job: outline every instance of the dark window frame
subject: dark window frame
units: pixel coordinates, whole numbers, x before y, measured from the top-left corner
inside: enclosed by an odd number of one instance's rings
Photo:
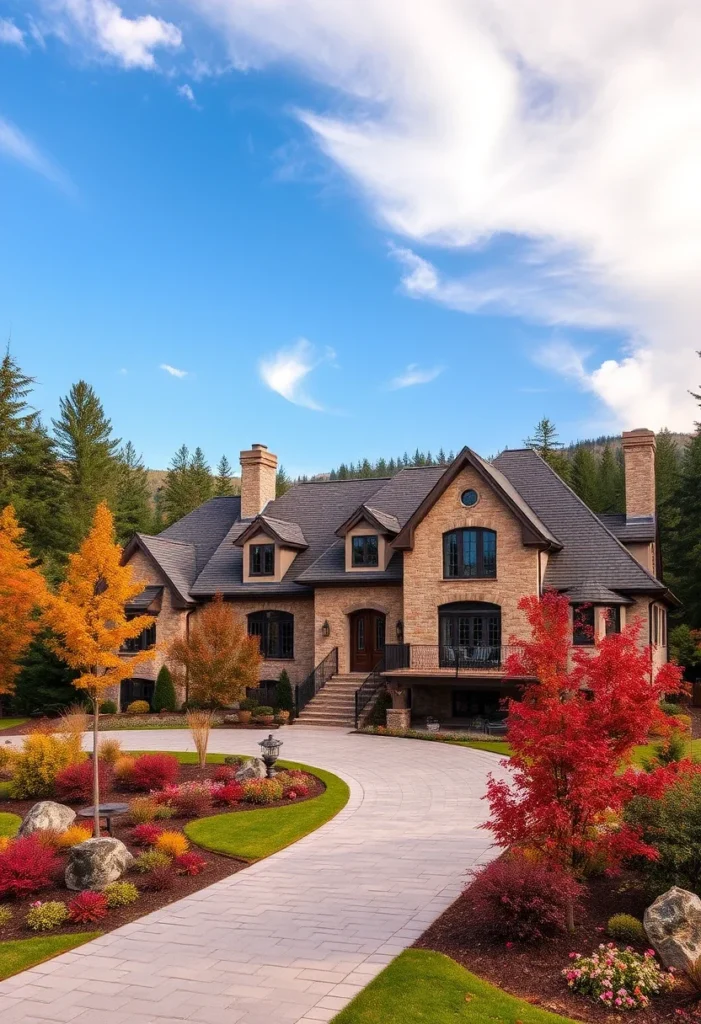
[[[482,527],[470,527],[451,530],[443,534],[443,579],[497,579],[497,531]],[[474,559],[471,553],[466,560],[466,550],[474,553]]]
[[[621,632],[621,621],[620,606],[617,605],[613,606],[605,606],[603,609],[605,620],[604,632],[606,636],[617,634]]]
[[[266,660],[294,660],[294,614],[278,610],[265,610],[251,613],[247,617],[248,635],[260,637],[260,650],[262,657]]]
[[[351,536],[351,566],[354,568],[368,568],[372,567],[377,568],[379,565],[379,538],[377,534],[363,534]]]
[[[596,618],[595,606],[588,602],[572,603],[573,624],[572,631],[572,640],[573,646],[595,646],[596,640],[595,626]]]
[[[153,648],[156,644],[156,638],[157,632],[155,617],[151,624],[143,629],[139,635],[125,640],[120,651],[124,653],[136,653]],[[127,621],[137,617],[143,613],[127,613],[126,616]]]
[[[271,576],[275,575],[275,543],[266,543],[264,544],[251,544],[249,552],[249,576]]]

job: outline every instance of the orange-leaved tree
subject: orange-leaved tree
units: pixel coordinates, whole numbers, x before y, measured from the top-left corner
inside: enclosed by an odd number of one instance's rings
[[[221,594],[216,594],[212,602],[202,608],[192,618],[188,637],[174,639],[168,648],[167,661],[178,678],[187,680],[188,702],[211,707],[229,704],[245,696],[246,688],[257,686],[261,658],[258,637],[248,635],[245,625],[235,614],[231,606],[225,603]]]
[[[153,658],[153,650],[141,651],[124,658],[119,653],[126,641],[136,637],[153,622],[148,614],[127,620],[125,608],[129,601],[143,590],[143,583],[134,580],[130,566],[121,564],[122,549],[115,543],[113,517],[106,504],[102,503],[96,509],[91,529],[77,553],[70,556],[66,578],[55,595],[49,596],[46,620],[57,636],[55,647],[57,655],[80,674],[73,685],[87,692],[93,707],[93,792],[95,835],[99,837],[99,781],[97,760],[99,703],[106,690],[132,675],[135,665]]]
[[[8,504],[0,513],[0,716],[2,712],[2,698],[12,694],[19,669],[18,662],[27,649],[41,625],[40,612],[47,600],[47,589],[45,580],[23,543],[23,531],[18,522],[13,506]]]

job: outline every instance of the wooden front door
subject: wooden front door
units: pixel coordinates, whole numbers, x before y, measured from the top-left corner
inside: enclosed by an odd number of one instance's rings
[[[370,673],[383,656],[385,644],[385,614],[369,609],[354,612],[350,617],[351,649],[350,664],[352,672],[365,672]]]

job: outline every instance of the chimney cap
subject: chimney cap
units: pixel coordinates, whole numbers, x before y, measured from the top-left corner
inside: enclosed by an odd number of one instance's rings
[[[632,445],[656,445],[656,437],[655,432],[647,428],[637,428],[629,431],[622,431],[622,443],[624,447]]]
[[[253,443],[252,445],[252,449],[262,449],[267,450],[268,446],[264,444],[260,443]]]

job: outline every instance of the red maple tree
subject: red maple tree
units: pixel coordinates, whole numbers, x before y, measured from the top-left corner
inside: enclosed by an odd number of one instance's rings
[[[509,677],[531,680],[524,683],[521,700],[509,700],[510,780],[489,778],[487,794],[491,814],[485,826],[501,846],[537,852],[577,876],[592,859],[604,867],[614,867],[624,857],[639,855],[654,858],[657,851],[642,842],[635,829],[622,822],[621,810],[638,791],[659,792],[672,782],[677,770],[668,768],[651,774],[622,769],[634,745],[646,742],[650,727],[668,719],[658,706],[662,696],[681,690],[681,670],[669,663],[653,674],[650,649],[639,644],[641,623],[637,622],[600,640],[593,648],[572,648],[568,598],[553,591],[541,597],[526,597],[519,602],[531,625],[530,639],[510,641],[517,649],[506,664]],[[570,913],[567,927],[574,928]]]

